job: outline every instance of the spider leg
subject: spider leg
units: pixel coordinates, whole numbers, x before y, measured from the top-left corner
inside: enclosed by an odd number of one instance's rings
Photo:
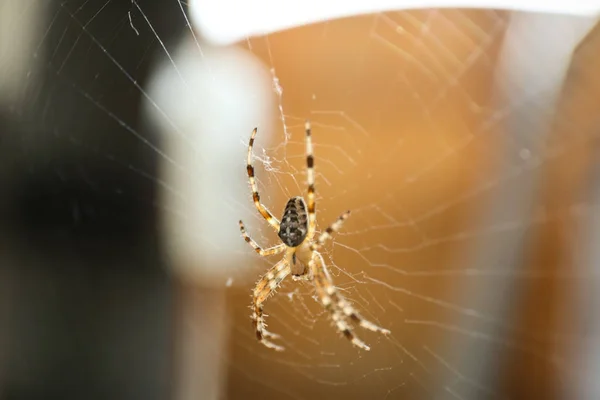
[[[353,322],[368,330],[385,334],[390,334],[389,330],[380,327],[365,319],[339,294],[334,285],[324,263],[322,256],[317,251],[322,247],[326,240],[330,239],[335,232],[339,231],[344,222],[350,216],[350,211],[343,213],[343,214],[321,234],[315,243],[311,245],[311,250],[313,251],[313,255],[317,255],[323,270],[323,275],[325,278],[325,284],[330,286],[327,287],[328,293],[336,304],[334,305],[344,313],[346,317],[350,318]]]
[[[304,281],[309,282],[313,280],[313,277],[311,272],[310,272],[303,275],[292,275],[292,279],[297,282],[298,281]]]
[[[368,351],[370,347],[364,343],[361,339],[354,335],[350,326],[347,322],[343,315],[337,308],[330,293],[332,292],[333,286],[330,282],[330,279],[321,258],[320,263],[320,267],[317,267],[313,258],[310,262],[313,272],[316,291],[319,298],[324,307],[328,311],[338,330],[345,337],[352,342],[353,345]]]
[[[310,262],[318,295],[323,305],[330,314],[338,329],[342,334],[356,346],[368,351],[370,347],[354,334],[346,319],[349,319],[356,324],[368,330],[381,333],[386,335],[391,332],[367,320],[358,313],[352,306],[338,291],[335,287],[322,257],[320,253],[314,251],[313,256]],[[315,258],[318,260],[315,264]]]
[[[343,224],[350,214],[350,211],[347,211],[338,217],[338,219],[329,226],[326,229],[318,238],[315,242],[311,244],[310,249],[312,251],[318,251],[328,239],[332,238],[333,234],[340,230]]]
[[[241,233],[245,241],[261,256],[267,256],[271,255],[278,254],[284,251],[286,247],[284,243],[265,249],[261,248],[247,233],[243,223],[240,219],[239,224]]]
[[[264,205],[260,201],[260,196],[258,190],[254,173],[254,168],[252,163],[253,151],[254,140],[257,133],[257,128],[255,128],[252,133],[249,142],[247,157],[247,171],[248,177],[252,192],[253,200],[256,207],[259,212],[272,227],[277,231],[279,231],[280,223]]]
[[[305,123],[306,147],[307,169],[307,182],[308,186],[307,193],[308,225],[307,237],[309,240],[313,238],[316,230],[316,213],[315,190],[315,184],[314,161],[313,151],[310,122],[307,120]]]
[[[253,302],[252,306],[253,312],[252,317],[257,339],[264,345],[269,348],[279,351],[284,351],[283,347],[273,343],[267,339],[276,339],[280,337],[266,330],[266,325],[264,319],[263,308],[263,304],[275,291],[279,287],[281,283],[290,273],[290,268],[286,258],[284,258],[272,267],[259,281],[253,291]]]

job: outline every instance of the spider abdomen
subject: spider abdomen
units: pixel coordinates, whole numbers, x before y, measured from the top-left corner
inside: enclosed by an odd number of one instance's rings
[[[282,218],[278,235],[284,244],[289,247],[297,247],[303,242],[306,237],[308,229],[308,220],[306,203],[302,197],[297,196],[290,199],[287,203]]]

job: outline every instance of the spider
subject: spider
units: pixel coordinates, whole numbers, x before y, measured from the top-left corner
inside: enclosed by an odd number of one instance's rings
[[[308,191],[307,189],[307,202],[300,196],[290,198],[286,204],[281,222],[261,203],[252,162],[254,141],[258,128],[253,129],[249,142],[247,157],[247,172],[254,204],[258,211],[271,227],[277,231],[282,243],[266,249],[261,248],[246,232],[243,222],[239,220],[239,226],[243,239],[262,257],[284,253],[284,257],[265,273],[257,283],[253,291],[252,312],[251,316],[258,341],[270,349],[282,351],[284,347],[271,342],[281,336],[267,331],[263,311],[263,304],[277,289],[290,273],[294,280],[304,280],[313,283],[319,300],[328,312],[338,331],[354,345],[365,350],[371,349],[353,333],[352,323],[368,330],[388,335],[390,331],[380,327],[362,317],[339,292],[334,285],[323,258],[319,251],[327,240],[342,227],[343,223],[350,216],[350,210],[344,213],[315,239],[316,229],[315,184],[314,162],[310,124],[307,120],[305,124]]]

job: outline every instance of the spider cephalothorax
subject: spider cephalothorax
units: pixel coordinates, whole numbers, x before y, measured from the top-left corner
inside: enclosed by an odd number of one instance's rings
[[[313,282],[319,299],[329,313],[339,332],[356,346],[369,351],[368,346],[353,333],[353,324],[375,332],[390,334],[389,330],[380,327],[362,317],[338,291],[335,287],[322,256],[318,251],[329,238],[340,229],[350,212],[345,212],[340,217],[315,239],[316,229],[316,214],[314,176],[314,163],[310,125],[307,121],[305,125],[306,139],[307,177],[308,184],[307,203],[301,196],[293,197],[287,203],[280,223],[261,202],[254,174],[254,168],[252,164],[252,150],[257,129],[253,130],[249,143],[247,158],[247,171],[255,206],[259,212],[277,232],[282,243],[271,248],[263,249],[247,234],[242,221],[238,222],[244,240],[251,245],[260,256],[268,256],[285,252],[284,257],[262,276],[253,290],[252,318],[257,339],[265,346],[277,350],[283,350],[282,346],[268,340],[280,337],[266,330],[263,311],[263,304],[274,292],[288,275]]]

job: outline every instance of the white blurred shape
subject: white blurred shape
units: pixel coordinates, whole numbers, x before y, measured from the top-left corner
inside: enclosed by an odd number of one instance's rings
[[[180,317],[174,330],[177,335],[174,340],[176,357],[176,385],[174,385],[174,400],[215,400],[223,398],[223,388],[225,380],[225,367],[223,362],[226,358],[226,346],[229,337],[228,333],[229,329],[224,318],[227,314],[225,295],[224,291],[220,289],[205,289],[189,288],[180,292],[181,305],[178,313]]]
[[[34,68],[37,68],[39,63],[33,62],[32,54],[36,58],[35,48],[39,43],[39,28],[43,26],[47,11],[45,2],[39,3],[35,1],[0,0],[0,102],[6,102],[12,104],[25,96],[26,85],[32,74]]]
[[[251,266],[247,244],[242,240],[237,221],[256,213],[252,205],[245,170],[246,143],[254,126],[268,127],[276,109],[269,71],[251,54],[239,48],[211,49],[188,39],[183,41],[171,58],[165,56],[155,70],[148,89],[149,99],[144,105],[145,118],[160,132],[163,155],[157,185],[161,189],[159,207],[162,211],[162,231],[171,268],[183,283],[179,288],[180,301],[174,339],[175,371],[174,398],[178,400],[206,399],[221,399],[225,370],[224,361],[229,331],[224,290],[232,284],[232,269]],[[262,141],[271,129],[262,129]]]
[[[199,30],[205,39],[215,44],[222,45],[230,44],[251,36],[268,34],[278,31],[322,21],[378,12],[420,8],[460,8],[501,9],[579,15],[596,15],[600,10],[600,0],[578,0],[574,1],[556,0],[405,0],[373,0],[369,1],[351,0],[310,1],[301,0],[259,0],[251,1],[223,0],[190,0],[190,12],[195,28]]]
[[[253,210],[245,170],[246,143],[254,126],[263,127],[262,133],[267,135],[270,129],[265,129],[275,110],[270,73],[251,53],[239,48],[201,48],[192,40],[185,40],[173,56],[173,63],[167,57],[158,68],[149,88],[149,97],[155,101],[159,109],[150,102],[144,104],[149,120],[160,128],[164,153],[173,161],[163,160],[161,167],[161,205],[164,209],[163,224],[167,249],[176,273],[201,283],[222,287],[234,269],[249,264],[246,248],[238,230],[238,220],[249,216]]]
[[[502,122],[510,138],[503,148],[498,148],[500,176],[510,176],[510,170],[516,165],[524,165],[522,173],[509,179],[495,190],[489,208],[485,209],[482,221],[483,227],[496,226],[506,221],[527,221],[534,215],[542,174],[541,169],[527,167],[544,152],[561,92],[570,66],[574,49],[596,24],[596,17],[529,13],[512,15],[506,31],[495,76],[496,81],[494,90],[499,109],[511,111]],[[476,340],[469,336],[461,336],[451,340],[448,346],[453,353],[450,362],[462,374],[478,384],[470,386],[461,391],[460,398],[466,400],[482,398],[481,388],[494,388],[499,384],[498,373],[504,360],[505,350],[492,341]],[[463,290],[465,298],[462,303],[475,305],[478,311],[499,321],[512,321],[519,312],[520,299],[524,289],[520,279],[486,280],[469,281]],[[479,269],[485,265],[486,269],[503,271],[507,276],[518,276],[518,271],[525,267],[524,261],[526,257],[523,240],[527,229],[525,225],[521,230],[500,239],[494,236],[481,236],[471,252],[468,268]],[[470,315],[458,320],[457,326],[468,326],[474,332],[484,332],[489,326],[489,322],[483,319],[474,321]],[[455,372],[449,370],[436,398],[447,398],[446,388],[452,388],[457,382]]]

